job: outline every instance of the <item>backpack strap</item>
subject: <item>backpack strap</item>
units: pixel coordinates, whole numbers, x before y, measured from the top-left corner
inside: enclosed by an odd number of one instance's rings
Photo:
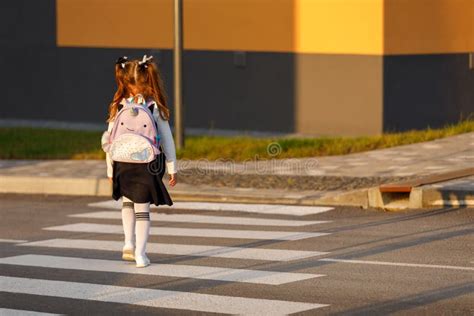
[[[126,102],[125,98],[124,100],[123,98],[119,103],[117,109],[119,111],[123,108],[124,104],[124,102]]]
[[[149,100],[151,101],[146,102],[146,106],[150,111],[152,113],[153,119],[154,117],[153,115],[156,103],[154,100]],[[158,124],[156,120],[154,118],[154,122],[157,130],[158,130]]]

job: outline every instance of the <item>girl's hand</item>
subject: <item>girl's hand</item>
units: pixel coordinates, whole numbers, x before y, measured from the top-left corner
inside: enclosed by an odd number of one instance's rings
[[[173,187],[176,185],[177,181],[177,173],[172,174],[170,176],[169,184],[172,188]]]
[[[108,177],[109,182],[112,184],[113,182],[112,177]]]

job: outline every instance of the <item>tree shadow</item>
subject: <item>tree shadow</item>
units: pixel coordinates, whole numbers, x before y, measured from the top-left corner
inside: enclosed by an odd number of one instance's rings
[[[342,316],[350,315],[353,316],[373,314],[378,315],[386,315],[397,312],[411,309],[433,303],[452,298],[468,294],[474,293],[474,284],[471,282],[466,282],[464,283],[438,289],[431,290],[420,293],[399,298],[377,304],[371,304],[368,306],[352,309],[343,312],[331,314],[333,315]]]
[[[452,201],[455,201],[457,207],[462,208],[467,208],[469,203],[474,203],[474,176],[456,180],[451,184],[446,184],[441,188],[440,193],[442,199],[442,203],[444,207],[454,206]]]

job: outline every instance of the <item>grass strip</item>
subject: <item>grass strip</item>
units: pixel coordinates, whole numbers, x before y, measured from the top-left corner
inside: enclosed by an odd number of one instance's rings
[[[388,133],[378,136],[356,137],[316,137],[312,138],[286,137],[265,138],[243,137],[199,136],[187,136],[185,142],[185,149],[177,152],[178,159],[191,159],[226,160],[243,161],[253,159],[286,158],[297,158],[321,156],[340,155],[422,142],[470,132],[474,132],[474,120],[465,120],[456,124],[452,124],[438,129],[415,130],[397,133]],[[88,131],[63,130],[44,128],[19,128],[0,128],[0,159],[104,159],[105,155],[100,147],[101,132]]]

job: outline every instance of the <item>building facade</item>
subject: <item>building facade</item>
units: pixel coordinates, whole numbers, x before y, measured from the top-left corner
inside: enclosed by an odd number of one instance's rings
[[[387,132],[442,126],[470,116],[474,111],[474,0],[184,0],[184,121],[187,128],[294,133],[313,135],[375,135]],[[173,0],[16,0],[1,2],[0,39],[0,64],[4,72],[0,79],[6,93],[0,110],[2,119],[48,120],[67,122],[98,123],[105,121],[107,108],[115,89],[113,74],[114,61],[121,55],[138,58],[145,54],[154,55],[162,72],[172,108],[173,94],[172,84]]]

